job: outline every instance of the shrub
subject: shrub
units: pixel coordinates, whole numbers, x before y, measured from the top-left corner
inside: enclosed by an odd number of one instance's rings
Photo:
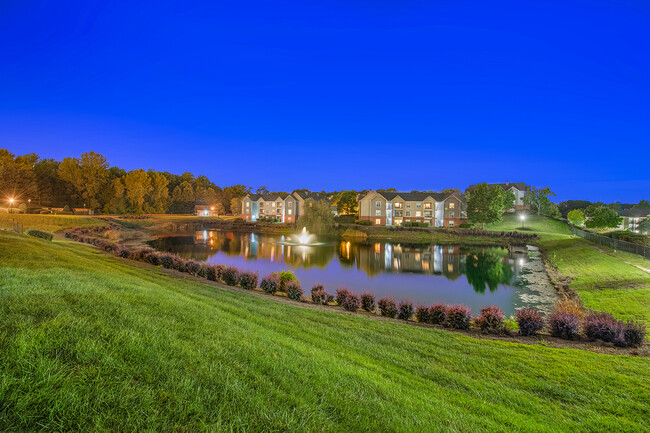
[[[286,293],[288,298],[295,301],[301,301],[304,293],[300,286],[300,284],[296,281],[291,281],[286,284]]]
[[[276,274],[279,278],[280,285],[278,290],[285,292],[286,290],[286,284],[291,281],[296,281],[298,280],[294,273],[292,271],[286,270],[287,271],[283,271],[273,274]]]
[[[198,276],[200,272],[201,272],[203,267],[202,264],[194,260],[188,260],[185,265],[186,269],[186,273],[187,272],[193,275]]]
[[[358,296],[352,293],[350,293],[346,296],[341,305],[344,309],[351,312],[355,312],[360,308],[361,304],[361,302]]]
[[[447,311],[447,307],[443,304],[435,304],[429,308],[429,323],[434,324],[444,324],[446,320]]]
[[[410,320],[414,313],[414,310],[413,303],[407,300],[406,300],[399,302],[398,311],[398,318],[404,320]]]
[[[415,316],[418,322],[421,323],[430,323],[430,307],[420,305],[416,308],[415,312]]]
[[[580,319],[577,313],[573,312],[559,311],[555,311],[549,318],[548,324],[552,335],[556,337],[567,339],[571,339],[578,333],[580,325]]]
[[[258,273],[251,271],[239,271],[239,285],[244,289],[251,290],[257,287],[258,281]]]
[[[196,274],[200,277],[207,278],[208,268],[209,270],[210,265],[203,263],[198,273]]]
[[[221,275],[219,271],[219,267],[215,266],[208,265],[205,269],[205,276],[208,280],[213,281],[217,281],[220,279]]]
[[[469,307],[462,305],[453,305],[447,307],[445,313],[445,320],[444,325],[449,328],[460,329],[464,330],[469,329],[471,320],[471,310]]]
[[[477,319],[477,323],[480,328],[485,331],[491,332],[496,331],[503,329],[504,323],[504,316],[503,312],[499,307],[495,306],[487,306],[480,309],[480,314]]]
[[[577,300],[565,297],[559,301],[555,305],[555,311],[561,312],[565,312],[577,315],[579,319],[583,317],[583,308],[580,302]]]
[[[165,253],[160,255],[159,259],[159,263],[165,268],[170,269],[174,267],[174,258],[173,254]]]
[[[429,223],[421,222],[405,222],[400,225],[403,227],[429,227],[430,225]]]
[[[586,316],[583,321],[583,329],[586,336],[591,339],[600,339],[606,342],[614,342],[623,339],[623,323],[614,318],[611,314],[600,312],[595,312]]]
[[[375,297],[372,293],[367,292],[363,292],[361,295],[361,305],[362,309],[368,312],[374,312],[376,308],[376,304]]]
[[[336,298],[335,296],[336,302],[340,305],[342,305],[346,297],[350,295],[351,293],[350,291],[345,288],[340,288],[336,290]]]
[[[368,220],[359,220],[355,221],[355,224],[366,226],[371,226],[372,224],[372,222]]]
[[[459,226],[459,228],[472,228],[472,224],[466,223],[461,223]]]
[[[148,255],[155,251],[149,248],[137,248],[135,249],[130,250],[128,257],[129,259],[139,261],[148,261],[147,259]]]
[[[280,286],[280,280],[278,274],[273,273],[268,275],[261,280],[260,286],[264,292],[270,294],[274,294],[279,290]]]
[[[398,315],[398,309],[394,299],[392,298],[381,298],[378,302],[378,306],[382,316],[394,318]]]
[[[516,318],[519,329],[519,333],[524,336],[532,336],[537,334],[544,326],[544,321],[539,311],[533,308],[522,308],[516,312]]]
[[[646,329],[644,324],[628,320],[623,326],[623,339],[614,343],[621,346],[623,342],[626,347],[635,347],[640,346],[643,342],[645,338]]]
[[[327,304],[328,300],[328,295],[324,288],[324,286],[320,284],[316,284],[318,285],[313,286],[311,290],[311,294],[312,302],[315,304],[323,305]]]
[[[46,231],[34,229],[29,229],[24,233],[27,235],[34,237],[40,238],[48,241],[52,241],[54,236],[52,233]]]
[[[128,258],[130,252],[128,248],[121,246],[117,246],[114,250],[114,254],[119,257],[124,258]]]
[[[178,256],[174,255],[173,256],[173,268],[178,271],[181,272],[187,272],[187,267],[186,265],[187,261]]]
[[[237,286],[239,282],[240,272],[235,266],[229,266],[224,269],[221,277],[226,285],[233,286]]]
[[[158,252],[154,251],[151,251],[144,253],[143,260],[155,266],[161,265],[160,264],[160,255]]]

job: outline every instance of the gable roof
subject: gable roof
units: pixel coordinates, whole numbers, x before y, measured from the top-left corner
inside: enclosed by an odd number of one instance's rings
[[[299,192],[295,191],[297,192],[292,193],[298,196],[303,200],[312,199],[315,201],[325,200],[329,200],[329,196],[328,198],[327,195],[315,192]]]
[[[279,198],[283,200],[287,198],[286,197],[290,194],[282,195],[284,194],[265,194],[267,195],[259,194],[249,194],[245,197],[249,197],[252,201],[257,201],[261,199],[265,201],[275,201]]]
[[[454,194],[435,193],[413,192],[382,192],[372,191],[368,194],[375,193],[385,198],[388,201],[392,201],[397,197],[401,198],[405,201],[423,201],[430,197],[439,202],[444,200],[453,195]]]
[[[622,216],[631,217],[645,217],[650,216],[650,208],[634,208],[636,209],[629,208],[631,209],[626,209],[620,212],[621,217]]]

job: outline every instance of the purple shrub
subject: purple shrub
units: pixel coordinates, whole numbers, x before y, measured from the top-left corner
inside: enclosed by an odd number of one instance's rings
[[[311,288],[311,298],[313,303],[316,304],[323,305],[327,304],[329,296],[325,290],[323,285],[318,284]]]
[[[227,266],[223,271],[221,277],[226,285],[233,286],[237,286],[239,282],[239,277],[240,273],[238,269],[232,266]]]
[[[155,251],[151,251],[144,254],[144,261],[151,264],[152,265],[156,266],[160,265],[160,254]]]
[[[349,293],[348,295],[343,301],[341,305],[344,309],[351,312],[355,312],[360,308],[361,304],[360,298],[356,295],[352,293]]]
[[[624,324],[616,319],[610,314],[602,312],[597,313],[592,313],[586,316],[583,321],[583,329],[586,336],[591,339],[600,339],[606,342],[613,342],[623,339],[623,330]]]
[[[516,312],[516,318],[518,325],[520,334],[524,336],[532,336],[537,334],[544,326],[544,320],[539,311],[533,308],[522,308]]]
[[[444,324],[446,320],[447,312],[447,306],[443,304],[435,304],[429,308],[429,323],[434,324]]]
[[[279,290],[280,286],[280,277],[276,274],[270,274],[263,278],[260,284],[261,289],[265,292],[269,294],[274,294]]]
[[[580,319],[577,313],[564,311],[555,311],[549,318],[548,325],[553,336],[565,339],[571,339],[578,333],[580,326]]]
[[[623,326],[623,330],[622,335],[623,339],[615,342],[616,345],[628,347],[636,347],[640,346],[643,342],[645,338],[646,329],[644,323],[635,322],[629,319]]]
[[[415,316],[418,322],[421,323],[430,323],[430,307],[420,305],[416,308],[415,312]]]
[[[394,318],[398,315],[398,309],[395,300],[392,298],[381,298],[378,302],[378,306],[382,316]]]
[[[348,289],[344,288],[340,288],[336,290],[336,300],[337,304],[342,305],[346,297],[350,295],[351,293]]]
[[[186,272],[192,275],[198,276],[202,269],[202,264],[194,260],[188,260],[185,265],[186,269]]]
[[[376,308],[376,304],[375,297],[372,293],[367,292],[363,292],[361,295],[361,308],[366,311],[369,312],[374,312]]]
[[[258,273],[250,271],[239,271],[239,285],[244,289],[251,290],[257,287],[258,281]]]
[[[300,284],[296,281],[290,281],[285,284],[287,297],[288,298],[295,301],[301,301],[304,294],[303,290],[301,289]]]
[[[399,302],[398,309],[398,318],[404,320],[409,320],[413,317],[414,313],[414,309],[413,304],[411,301],[406,300]]]
[[[181,272],[187,272],[187,261],[179,256],[173,255],[173,268],[178,271]]]
[[[161,265],[165,268],[170,269],[174,267],[174,256],[168,253],[164,253],[159,256],[159,261]]]
[[[208,265],[205,270],[205,276],[208,280],[213,281],[217,281],[220,279],[220,275],[218,271],[218,268],[215,266]]]
[[[207,278],[208,268],[209,270],[210,265],[203,263],[200,268],[197,274],[197,276],[204,278]]]
[[[446,316],[444,324],[447,327],[457,329],[466,330],[470,328],[471,318],[472,317],[470,308],[466,306],[462,305],[454,305],[446,307]]]
[[[477,324],[482,330],[490,332],[498,331],[503,329],[504,323],[504,316],[503,312],[500,308],[496,306],[488,306],[484,307],[480,310],[480,314],[476,320]]]

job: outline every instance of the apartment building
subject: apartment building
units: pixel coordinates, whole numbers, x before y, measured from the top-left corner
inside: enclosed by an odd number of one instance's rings
[[[290,223],[296,222],[299,216],[303,214],[306,206],[313,202],[323,200],[328,200],[328,198],[318,193],[304,192],[294,192],[290,194],[249,194],[242,198],[241,202],[242,208],[242,218],[246,221],[254,222],[260,218],[267,217],[278,218],[281,222]]]
[[[455,227],[467,222],[466,203],[458,193],[446,194],[441,193],[401,192],[379,192],[371,190],[359,200],[359,221],[371,221],[373,225],[380,225],[385,226],[400,225],[407,222],[427,223],[431,226],[440,227]]]
[[[530,188],[523,182],[511,183],[507,181],[505,183],[489,184],[488,183],[488,187],[492,188],[497,186],[501,187],[505,191],[512,191],[515,196],[514,204],[512,208],[505,212],[514,212],[524,210],[530,210],[530,206],[524,204],[523,200],[526,193]],[[466,192],[470,192],[478,185],[471,185],[467,188]]]

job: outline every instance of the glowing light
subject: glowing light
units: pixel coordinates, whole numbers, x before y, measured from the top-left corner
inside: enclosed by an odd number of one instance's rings
[[[10,198],[9,201],[12,205],[13,204],[15,200],[14,198]]]
[[[304,245],[309,243],[310,241],[311,235],[307,233],[306,227],[303,227],[301,234],[298,236],[298,240],[300,244]]]
[[[520,217],[521,221],[524,221],[526,218],[527,217],[523,214],[521,214]]]

